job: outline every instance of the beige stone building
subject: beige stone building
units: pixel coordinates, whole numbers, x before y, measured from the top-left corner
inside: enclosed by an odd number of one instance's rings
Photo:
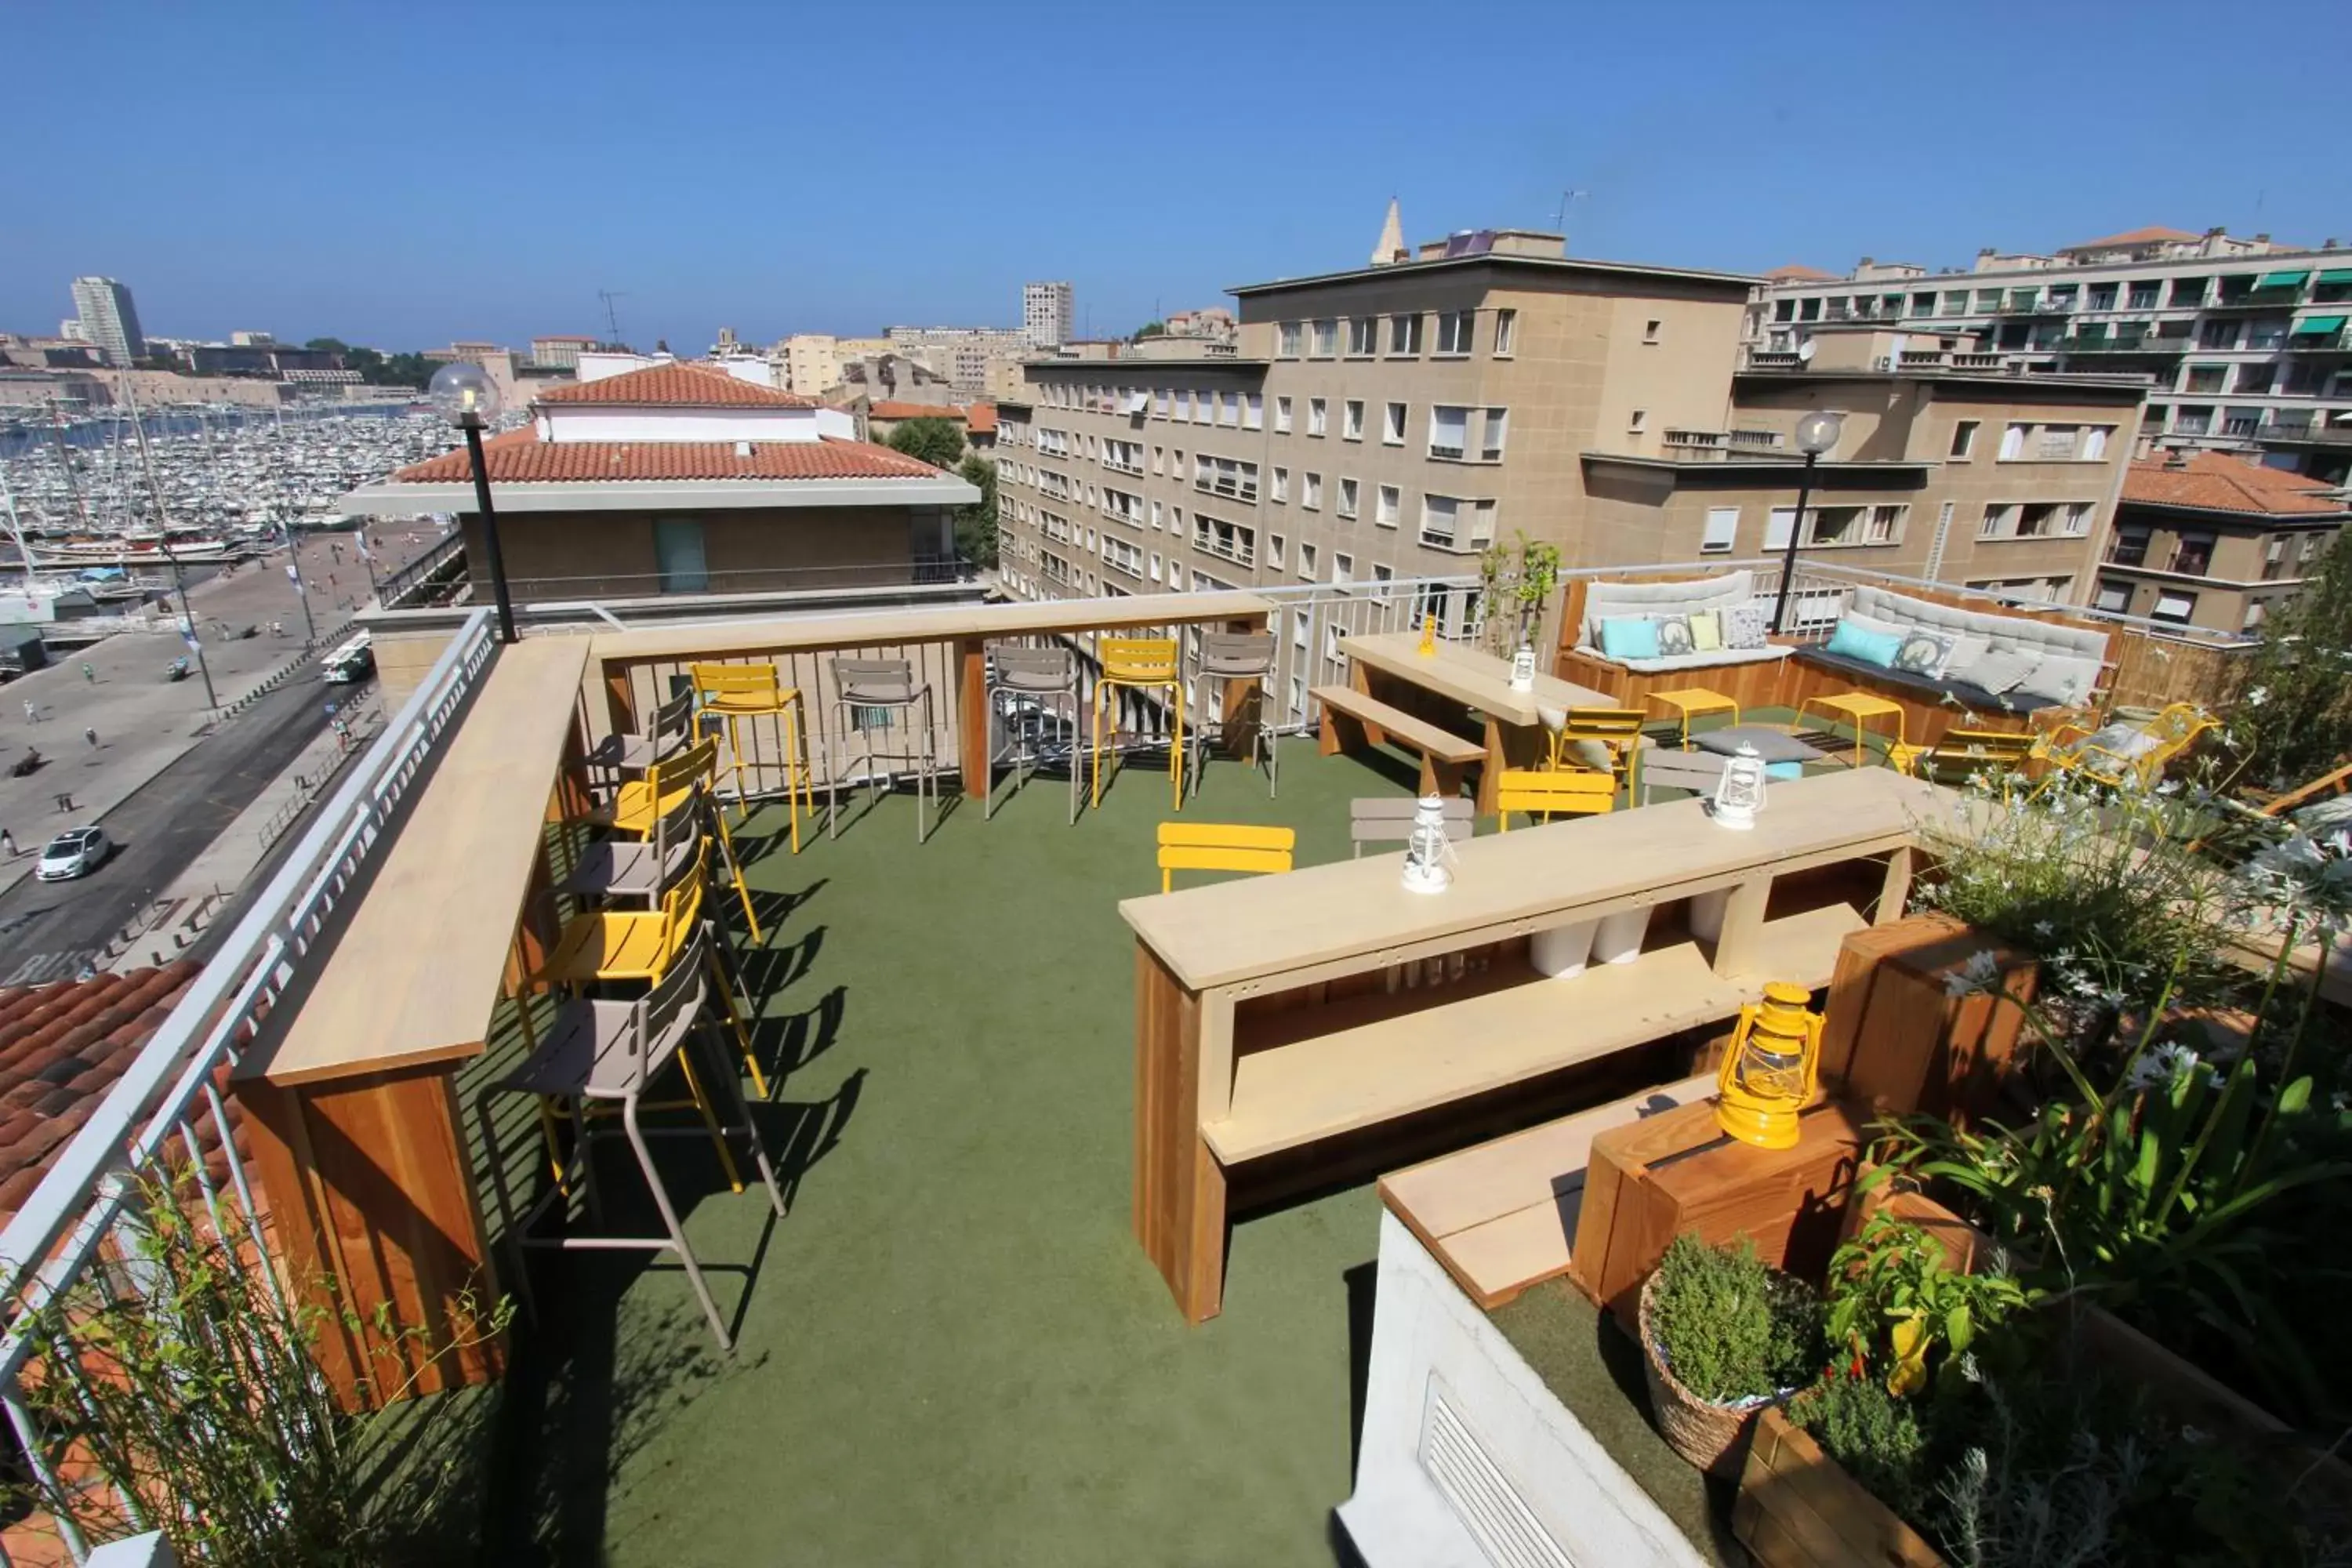
[[[1740,374],[1740,331],[1752,279],[1741,276],[1563,258],[1558,237],[1503,230],[1424,247],[1409,260],[1235,289],[1242,324],[1233,357],[1056,359],[1026,364],[1027,397],[1001,405],[1003,571],[1016,591],[1041,596],[1301,582],[1342,583],[1471,573],[1480,550],[1520,533],[1559,543],[1571,567],[1671,563],[1759,554],[1786,542],[1800,476],[1790,434],[1804,411],[1832,406],[1849,416],[1842,442],[1822,466],[1805,546],[1887,572],[2079,602],[2133,443],[2144,384],[2127,378],[2022,377],[1892,349],[1864,334],[1779,371]]]
[[[2342,489],[2233,454],[2172,454],[2134,463],[2125,481],[2113,533],[2098,566],[2092,601],[2102,609],[2221,631],[2254,630],[2317,569],[2319,557],[2352,517]]]
[[[887,585],[929,580],[952,570],[952,509],[979,500],[974,487],[897,452],[856,439],[850,416],[708,366],[665,363],[593,381],[550,388],[533,401],[531,424],[483,444],[509,584],[516,603]],[[464,447],[343,497],[341,510],[380,515],[461,514],[475,598],[489,597],[484,536]]]

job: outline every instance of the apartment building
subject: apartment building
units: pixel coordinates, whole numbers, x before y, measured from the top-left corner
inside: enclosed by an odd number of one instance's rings
[[[1047,348],[1072,341],[1076,336],[1073,285],[1067,281],[1034,281],[1023,285],[1023,331],[1027,343],[1032,349]]]
[[[131,289],[112,278],[90,276],[74,279],[70,290],[78,314],[74,331],[65,335],[79,337],[98,346],[109,366],[128,367],[148,352]]]
[[[992,369],[999,365],[1015,366],[1032,350],[1025,329],[894,326],[886,330],[887,340],[899,352],[919,360],[948,379],[958,395],[969,398],[983,397],[988,392]]]
[[[590,336],[576,334],[545,334],[530,339],[530,358],[533,366],[561,372],[576,371],[581,353],[595,349],[597,340]]]
[[[2175,448],[2259,447],[2296,470],[2340,480],[2352,454],[2352,249],[2331,238],[2314,249],[2284,247],[2262,235],[2250,239],[2161,228],[2138,230],[2063,247],[2049,256],[1980,252],[1970,269],[1931,272],[1925,265],[1866,260],[1843,279],[1790,267],[1770,276],[1751,307],[1744,331],[1750,366],[1784,365],[1822,326],[1859,322],[1966,335],[2007,368],[2135,374],[2149,386],[2145,428],[2156,442]]]
[[[888,338],[845,338],[824,333],[796,333],[786,338],[770,352],[782,354],[786,369],[787,389],[803,396],[816,397],[841,384],[844,364],[877,357],[892,351]]]
[[[1713,425],[1722,418],[1749,279],[1736,275],[1564,258],[1559,237],[1505,230],[1437,243],[1402,262],[1240,288],[1236,352],[1190,358],[1163,340],[1118,357],[1029,363],[1026,407],[1003,406],[1000,435],[1009,570],[1023,587],[1045,594],[1300,581],[1342,582],[1464,573],[1486,545],[1517,531],[1556,541],[1582,562],[1580,452],[1597,444],[1642,450],[1669,426]]]
[[[1842,446],[1820,467],[1806,548],[1853,551],[1857,565],[2079,602],[2136,437],[2144,385],[2137,378],[1997,374],[1859,334],[1785,371],[1738,372],[1739,323],[1750,279],[1562,258],[1558,237],[1508,231],[1441,242],[1400,263],[1239,289],[1241,345],[1233,357],[1032,361],[1025,396],[1000,407],[1002,568],[1017,591],[1045,596],[1302,582],[1341,583],[1465,574],[1482,549],[1521,532],[1559,544],[1571,567],[1670,563],[1780,549],[1796,522],[1795,420],[1816,406],[1848,415]]]
[[[2126,479],[2112,535],[2098,566],[2092,601],[2098,608],[2221,631],[2254,630],[2310,575],[2352,515],[2340,490],[2315,479],[2269,468],[2241,453],[2173,453],[2133,463]]]

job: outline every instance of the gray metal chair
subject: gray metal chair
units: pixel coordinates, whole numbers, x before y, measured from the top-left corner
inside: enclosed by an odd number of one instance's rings
[[[583,900],[638,900],[647,909],[656,906],[663,891],[675,883],[692,863],[703,833],[704,801],[700,791],[682,791],[671,810],[656,818],[649,840],[602,838],[584,846],[569,873],[553,889],[555,896]]]
[[[835,736],[859,735],[865,767],[859,782],[872,785],[876,755],[914,765],[917,773],[917,828],[919,843],[925,841],[937,816],[936,736],[932,694],[929,684],[917,682],[910,660],[835,658],[829,662],[835,691],[833,704]],[[902,721],[908,729],[909,750],[904,753],[877,752],[873,745],[874,731]],[[837,798],[841,770],[837,764],[828,768],[828,838],[837,837]],[[932,801],[931,819],[928,822],[922,806],[926,791]],[[919,733],[914,729],[919,710]]]
[[[1366,844],[1404,844],[1410,842],[1418,800],[1410,796],[1360,797],[1350,802],[1350,836],[1356,858],[1361,858]],[[1476,802],[1466,796],[1455,796],[1444,799],[1444,830],[1449,842],[1467,842],[1473,836]]]
[[[1024,765],[1034,767],[1040,757],[1039,732],[1043,726],[1028,721],[1061,714],[1069,725],[1064,743],[1070,791],[1070,822],[1075,824],[1079,814],[1083,755],[1080,668],[1075,653],[1066,647],[1034,647],[1002,643],[988,646],[991,670],[985,695],[992,731],[989,753],[990,777],[985,781],[984,819],[993,818],[995,768],[1001,761],[1012,761],[1014,789],[1019,789]],[[997,750],[995,730],[1001,721],[1012,731],[1010,755]]]
[[[1704,751],[1683,752],[1666,746],[1643,748],[1635,757],[1635,789],[1637,805],[1649,805],[1654,786],[1679,788],[1701,795],[1711,795],[1723,776],[1727,758]]]
[[[530,1249],[640,1249],[676,1253],[723,1351],[732,1351],[732,1341],[653,1159],[649,1139],[672,1136],[709,1137],[733,1178],[728,1137],[744,1136],[778,1218],[787,1212],[771,1158],[732,1066],[697,1071],[692,1054],[692,1037],[708,1026],[709,923],[705,921],[646,994],[633,1001],[569,1001],[558,1008],[551,1029],[523,1063],[484,1093],[478,1105],[496,1198],[509,1243],[517,1249],[517,1289],[528,1306],[533,1302],[521,1254]],[[493,1097],[502,1090],[563,1101],[574,1133],[571,1162],[559,1180],[517,1221],[493,1114]],[[663,1222],[663,1236],[532,1235],[532,1227],[551,1208],[568,1204],[575,1176],[593,1220],[603,1220],[592,1152],[596,1142],[617,1136],[626,1139]],[[704,1125],[646,1128],[640,1120],[647,1089],[674,1061],[684,1074]],[[590,1104],[618,1105],[620,1131],[594,1128],[585,1110]],[[712,1101],[712,1088],[727,1098],[740,1121],[722,1122]]]
[[[606,789],[643,773],[655,762],[666,761],[688,745],[693,737],[694,693],[689,688],[675,693],[656,707],[650,733],[616,732],[604,736],[589,753],[585,761],[592,781]]]
[[[1270,797],[1278,794],[1278,752],[1273,730],[1263,722],[1263,710],[1276,654],[1276,640],[1270,632],[1237,633],[1204,631],[1201,635],[1201,678],[1216,682],[1214,704],[1204,704],[1192,727],[1192,789],[1197,794],[1205,773],[1204,761],[1209,744],[1223,742],[1225,689],[1236,679],[1256,682],[1260,692],[1260,713],[1251,731],[1252,765],[1261,754],[1266,762]]]

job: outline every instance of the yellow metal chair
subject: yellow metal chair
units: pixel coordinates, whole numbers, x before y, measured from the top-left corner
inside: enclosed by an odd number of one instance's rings
[[[1162,822],[1158,832],[1158,864],[1161,872],[1163,894],[1171,890],[1172,872],[1179,869],[1228,871],[1264,874],[1292,870],[1297,832],[1292,828],[1253,826]]]
[[[688,670],[701,718],[724,719],[730,764],[727,771],[734,784],[739,807],[749,811],[743,777],[766,764],[782,768],[790,827],[790,842],[794,855],[801,849],[799,821],[803,802],[814,816],[814,792],[801,691],[783,684],[780,669],[770,664],[694,663]],[[781,759],[773,765],[747,761],[740,742],[740,724],[764,717],[776,722]]]
[[[750,939],[761,942],[761,933],[725,817],[715,798],[718,741],[707,738],[646,769],[642,777],[621,784],[609,804],[574,821],[606,829],[619,836],[648,842],[656,841],[664,822],[674,820],[685,803],[699,795],[703,799],[709,822],[716,828],[722,858],[745,915]]]
[[[2219,721],[2194,703],[2179,702],[2167,706],[2153,717],[2137,723],[2119,721],[2095,731],[2074,724],[2061,724],[2048,733],[2036,752],[2050,766],[2034,793],[2039,794],[2063,776],[2110,787],[2153,788],[2168,764],[2208,731],[2219,730]]]
[[[1599,815],[1614,811],[1618,784],[1613,773],[1596,770],[1506,770],[1497,779],[1498,831],[1507,832],[1510,815],[1515,811],[1547,818],[1555,815]]]
[[[1171,696],[1174,729],[1170,740],[1170,768],[1173,788],[1172,809],[1181,811],[1183,797],[1184,700],[1178,642],[1172,638],[1103,638],[1097,647],[1099,669],[1092,698],[1092,759],[1093,781],[1090,805],[1099,806],[1103,769],[1105,711],[1108,708],[1116,723],[1116,692],[1120,689],[1142,690],[1165,689]]]
[[[1888,761],[1899,771],[1939,784],[1947,773],[1972,775],[1981,773],[1999,778],[2023,770],[2042,738],[2026,731],[2001,731],[1953,728],[1933,745],[1925,746],[1898,742],[1889,747]]]
[[[1548,770],[1554,771],[1582,765],[1567,760],[1570,749],[1587,743],[1604,749],[1609,758],[1611,770],[1621,779],[1625,777],[1630,758],[1642,744],[1648,715],[1642,710],[1606,707],[1538,708],[1538,715],[1549,734]]]

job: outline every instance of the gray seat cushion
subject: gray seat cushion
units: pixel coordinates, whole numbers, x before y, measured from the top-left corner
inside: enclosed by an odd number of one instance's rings
[[[1765,763],[1806,763],[1825,761],[1824,754],[1815,747],[1783,731],[1764,726],[1741,724],[1695,733],[1692,743],[1703,750],[1727,756],[1736,754],[1741,744],[1748,744]]]

